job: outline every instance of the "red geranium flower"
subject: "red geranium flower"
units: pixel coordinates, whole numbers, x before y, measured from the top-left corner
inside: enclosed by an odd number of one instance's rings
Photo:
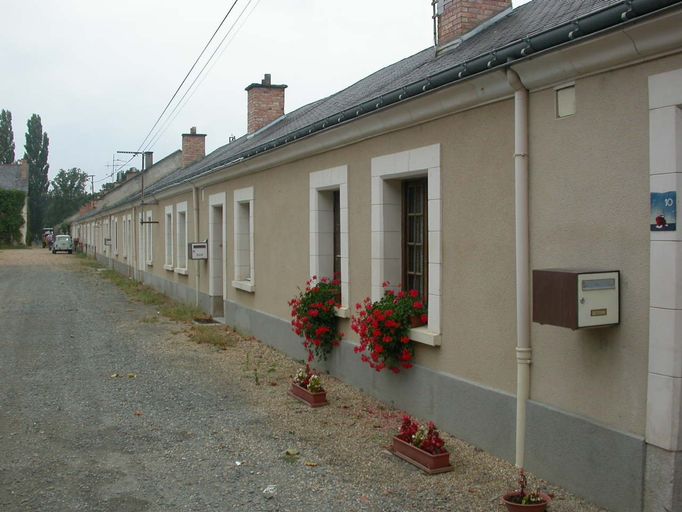
[[[362,360],[378,371],[387,368],[395,373],[413,366],[410,362],[414,357],[414,343],[409,337],[412,316],[425,317],[426,305],[420,301],[420,292],[416,290],[400,291],[396,293],[393,289],[389,289],[390,283],[386,282],[384,286],[384,294],[382,298],[374,302],[368,297],[354,307],[358,313],[351,318],[351,326],[360,338],[360,346],[355,348],[356,352],[362,354]]]

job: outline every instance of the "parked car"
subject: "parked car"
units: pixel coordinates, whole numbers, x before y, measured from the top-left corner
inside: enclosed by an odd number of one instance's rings
[[[59,251],[66,251],[71,255],[73,251],[73,241],[71,235],[57,235],[52,247],[52,253],[54,254]]]

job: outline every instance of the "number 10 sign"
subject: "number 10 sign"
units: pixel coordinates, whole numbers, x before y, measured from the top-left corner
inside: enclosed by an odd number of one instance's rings
[[[650,230],[654,232],[657,231],[676,231],[676,191],[669,191],[667,192],[651,192],[650,197],[651,218],[650,223]]]

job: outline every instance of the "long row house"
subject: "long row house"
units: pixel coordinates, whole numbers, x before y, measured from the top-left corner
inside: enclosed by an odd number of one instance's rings
[[[182,136],[182,149],[155,163],[148,157],[145,171],[119,186],[73,222],[72,232],[98,260],[177,299],[194,305],[298,359],[305,357],[301,341],[291,332],[288,301],[309,276],[340,274],[342,307],[337,311],[345,339],[326,364],[328,372],[417,416],[434,420],[443,429],[498,456],[504,457],[605,507],[619,511],[681,511],[682,500],[682,235],[676,228],[676,195],[682,187],[682,2],[669,0],[534,0],[513,10],[510,0],[434,0],[435,45],[376,72],[342,91],[287,113],[284,107],[286,85],[273,83],[270,75],[248,86],[248,132],[205,155],[205,136],[193,128]],[[352,350],[358,341],[349,326],[355,303],[380,297],[385,283],[407,283],[427,298],[428,324],[409,331],[417,346],[415,368],[397,375],[370,371]],[[206,242],[206,250],[205,259],[193,259],[187,244]]]

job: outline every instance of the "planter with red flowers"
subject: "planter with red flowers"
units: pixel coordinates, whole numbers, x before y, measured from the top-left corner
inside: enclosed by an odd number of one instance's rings
[[[326,397],[326,391],[323,389],[319,375],[312,372],[308,367],[298,370],[288,394],[314,408],[320,407],[328,404]]]
[[[505,494],[501,499],[509,512],[544,512],[547,506],[552,500],[551,496],[538,490],[532,491],[527,491],[527,480],[523,467],[519,471],[519,489]]]
[[[316,275],[306,282],[305,290],[300,291],[298,295],[290,300],[288,304],[291,308],[292,328],[297,335],[303,338],[303,343],[308,355],[308,363],[312,362],[316,358],[326,360],[334,347],[338,346],[343,336],[337,329],[337,323],[336,308],[340,308],[340,281],[336,278],[332,280],[325,277],[318,279]]]
[[[398,435],[393,437],[392,450],[395,455],[409,462],[428,474],[438,474],[454,470],[449,459],[449,453],[444,447],[444,442],[434,424],[430,422],[426,425],[421,425],[408,416],[404,416]]]
[[[421,300],[418,291],[414,290],[396,292],[388,288],[388,283],[384,283],[384,295],[380,300],[373,302],[367,297],[361,304],[356,304],[356,314],[352,316],[351,327],[360,336],[360,345],[354,348],[356,353],[361,353],[361,360],[377,371],[388,369],[395,373],[399,373],[401,369],[408,369],[413,366],[412,362],[414,358],[414,341],[410,339],[409,333],[414,321],[422,325],[427,323],[426,306]]]

